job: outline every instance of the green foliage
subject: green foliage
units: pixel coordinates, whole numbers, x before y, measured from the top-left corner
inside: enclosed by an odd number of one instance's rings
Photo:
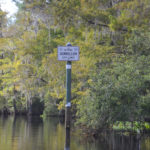
[[[149,33],[139,33],[138,37],[134,31],[131,37],[127,41],[127,46],[126,52],[124,56],[119,58],[112,58],[113,62],[109,66],[101,68],[100,72],[92,77],[92,82],[89,89],[90,91],[87,96],[83,98],[78,108],[79,123],[85,124],[93,128],[99,128],[113,124],[113,122],[118,121],[128,121],[141,120],[145,117],[150,115],[149,112],[149,75],[150,65],[149,46],[146,42],[150,43],[149,38],[150,37]]]
[[[125,1],[113,1],[111,4],[109,0],[56,0],[47,3],[43,0],[34,1],[24,0],[16,17],[16,22],[7,27],[3,25],[3,30],[5,37],[0,37],[0,69],[1,73],[0,82],[0,108],[7,106],[12,110],[25,111],[29,111],[38,100],[44,104],[44,115],[58,115],[60,111],[64,109],[66,101],[65,72],[65,62],[59,62],[57,59],[57,45],[66,45],[67,42],[80,47],[80,61],[72,62],[72,112],[77,118],[77,122],[96,129],[106,127],[111,127],[118,121],[126,121],[132,122],[139,121],[143,121],[145,117],[149,117],[150,113],[150,104],[149,100],[150,96],[150,37],[149,22],[150,18],[149,11],[150,4],[148,0],[138,1],[140,0]],[[0,15],[4,16],[2,11]]]
[[[134,132],[133,131],[138,133],[143,130],[146,129],[146,130],[150,130],[150,124],[145,122],[120,122],[118,121],[114,123],[113,128],[115,130],[119,130],[130,131]]]

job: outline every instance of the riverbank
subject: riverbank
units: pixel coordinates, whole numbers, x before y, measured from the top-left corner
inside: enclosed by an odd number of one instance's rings
[[[146,133],[149,134],[150,134],[150,122],[136,122],[138,121],[130,122],[128,121],[124,122],[118,121],[115,123],[110,127],[104,127],[99,129],[95,129],[89,128],[86,126],[82,126],[84,125],[77,126],[77,130],[80,130],[80,133],[88,137],[92,136],[96,138],[100,136],[106,131],[111,132],[117,132],[119,134],[129,135],[132,134],[136,135],[137,134],[141,134],[141,135]]]
[[[143,132],[150,132],[150,122],[136,122],[138,121],[131,122],[127,122],[129,121],[125,122],[117,121],[115,124],[114,122],[113,129],[118,131],[122,130],[123,131],[129,131],[138,133]]]
[[[100,136],[99,135],[99,133],[103,132],[104,130],[108,130],[115,131],[123,133],[137,133],[135,134],[144,133],[150,133],[150,122],[146,121],[144,122],[132,121],[134,122],[125,121],[127,122],[117,121],[112,125],[107,127],[105,127],[98,129],[94,129],[90,127],[88,127],[84,125],[80,125],[76,124],[75,118],[72,118],[72,126],[74,126],[78,128],[78,129],[83,131],[81,132],[85,135],[96,137]],[[36,113],[29,114],[27,111],[19,111],[16,113],[7,109],[8,108],[4,108],[3,111],[0,111],[0,116],[13,116],[13,115],[17,117],[18,116],[29,116],[31,117],[38,116],[44,119],[47,118],[61,118],[62,121],[62,118],[65,118],[65,114],[61,112],[62,113],[47,116]]]

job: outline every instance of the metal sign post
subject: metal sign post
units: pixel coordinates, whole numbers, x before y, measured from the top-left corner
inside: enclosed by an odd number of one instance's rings
[[[63,150],[70,150],[70,131],[71,109],[71,68],[72,68],[71,64],[72,62],[70,61],[78,61],[79,59],[79,47],[77,46],[73,46],[69,43],[65,46],[58,46],[58,54],[57,52],[58,56],[58,60],[61,61],[67,61],[66,66],[66,103],[65,107],[66,105],[65,116],[65,128],[66,128],[65,149]]]
[[[67,61],[66,68],[66,104],[65,119],[65,126],[66,128],[70,128],[70,123],[71,116],[70,112],[71,114],[70,108],[71,110],[71,61]]]
[[[67,61],[66,68],[66,102],[65,119],[65,126],[66,128],[70,128],[71,110],[70,112],[71,106],[71,66],[72,68],[71,63],[71,61],[78,61],[79,59],[79,47],[77,46],[73,46],[69,43],[68,42],[66,46],[58,46],[57,51],[58,49],[57,57],[58,55],[58,60],[61,61]]]

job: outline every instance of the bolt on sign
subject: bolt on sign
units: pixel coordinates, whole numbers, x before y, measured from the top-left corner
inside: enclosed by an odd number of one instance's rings
[[[58,46],[57,50],[59,50],[57,52],[59,62],[60,61],[78,61],[79,59],[79,47],[77,46]]]

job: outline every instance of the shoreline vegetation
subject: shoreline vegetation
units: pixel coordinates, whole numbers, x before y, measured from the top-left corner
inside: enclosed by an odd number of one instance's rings
[[[81,130],[82,135],[92,136],[96,138],[102,133],[106,131],[115,131],[117,133],[126,135],[135,134],[143,134],[150,133],[150,121],[146,119],[147,121],[140,122],[136,121],[131,122],[127,121],[121,122],[123,121],[118,121],[113,124],[109,127],[107,127],[99,129],[87,128],[87,126],[80,125],[75,123],[75,118],[72,119],[73,128],[78,129],[80,132]],[[8,111],[4,113],[3,114],[0,110],[0,117],[10,117],[8,116],[21,117],[39,117],[44,119],[47,118],[57,118],[61,119],[61,122],[63,122],[62,119],[62,117],[64,121],[65,119],[65,118],[64,114],[56,115],[57,114],[47,116],[43,115],[35,114],[29,114],[25,112],[19,112],[15,114],[9,111],[8,113]]]
[[[18,9],[15,19],[7,18],[7,13],[0,9],[0,109],[2,114],[19,115],[17,114],[30,116],[34,115],[51,116],[64,116],[66,100],[66,75],[65,62],[57,60],[57,46],[64,46],[69,42],[74,46],[80,47],[80,60],[72,62],[71,107],[72,115],[75,124],[89,130],[100,130],[105,128],[117,130],[131,130],[138,133],[145,130],[149,130],[149,126],[150,116],[150,0],[55,0],[21,0],[21,2],[17,1],[14,1]]]

